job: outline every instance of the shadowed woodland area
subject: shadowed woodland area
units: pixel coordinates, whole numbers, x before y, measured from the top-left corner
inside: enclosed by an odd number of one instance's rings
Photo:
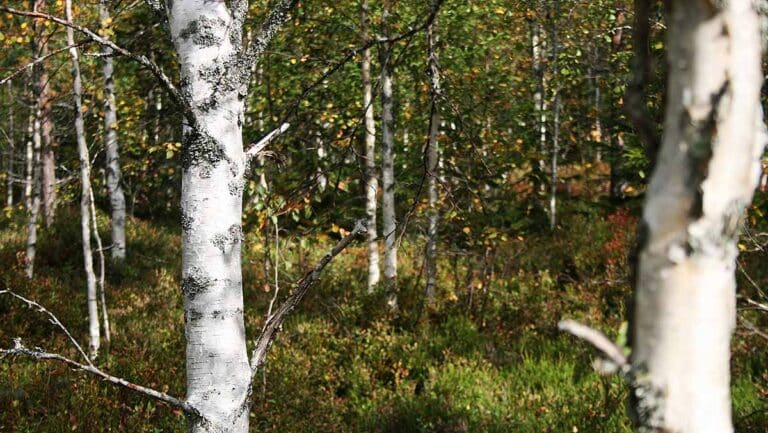
[[[574,432],[764,432],[768,427],[768,201],[763,151],[768,139],[763,120],[765,20],[763,2],[732,1],[408,1],[8,0],[0,6],[0,192],[0,432]]]

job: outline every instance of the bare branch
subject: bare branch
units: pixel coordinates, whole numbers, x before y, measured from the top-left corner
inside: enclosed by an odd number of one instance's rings
[[[18,75],[38,64],[43,62],[52,57],[71,48],[75,47],[79,47],[86,44],[88,42],[82,42],[71,46],[67,46],[49,53],[47,55],[39,57],[32,61],[19,68],[9,75],[2,79],[0,79],[0,85],[4,84],[11,80]]]
[[[739,320],[741,321],[745,328],[746,328],[752,333],[761,337],[766,340],[768,340],[768,335],[764,332],[763,332],[754,324],[752,322],[741,316],[739,316]]]
[[[247,77],[254,64],[258,62],[267,47],[279,30],[288,19],[288,15],[295,7],[298,3],[298,0],[283,0],[271,10],[268,16],[262,25],[258,34],[253,39],[250,44],[246,49],[242,66],[241,76]],[[249,3],[245,0],[240,0],[240,3]],[[244,13],[243,16],[238,18],[241,22],[244,18]],[[238,10],[243,8],[241,5]]]
[[[249,149],[245,152],[246,159],[246,163],[249,163],[253,158],[257,156],[273,141],[279,136],[289,129],[290,125],[289,123],[283,123],[281,126],[272,131],[260,140],[258,142],[252,143]]]
[[[29,307],[33,308],[49,317],[49,321],[56,326],[61,329],[83,358],[85,359],[89,366],[94,366],[90,358],[72,335],[64,325],[59,320],[55,315],[40,304],[34,301],[17,294],[15,292],[5,289],[7,290],[0,290],[0,295],[7,294],[27,304]]]
[[[191,109],[191,105],[187,100],[171,81],[169,77],[165,75],[159,67],[145,56],[133,53],[100,36],[88,28],[79,25],[65,19],[44,13],[24,11],[19,10],[5,6],[0,6],[0,11],[19,16],[47,20],[73,29],[84,35],[90,40],[99,44],[110,48],[121,55],[135,61],[144,66],[155,76],[171,95],[174,100],[183,110],[187,120],[196,124],[195,118]]]
[[[428,17],[420,24],[415,26],[409,26],[409,29],[405,32],[395,36],[390,37],[380,36],[375,37],[371,44],[372,45],[376,43],[386,43],[391,44],[410,37],[417,33],[426,29],[434,22],[441,7],[444,1],[445,0],[433,0]]]
[[[589,343],[602,353],[607,359],[615,364],[625,373],[629,371],[631,367],[627,358],[624,354],[622,349],[609,339],[601,332],[572,320],[563,320],[558,323],[558,329],[569,333]]]
[[[319,280],[320,273],[333,259],[352,243],[357,236],[367,233],[366,220],[359,220],[351,232],[346,236],[328,253],[299,281],[296,289],[278,308],[274,314],[267,319],[262,332],[257,341],[251,356],[252,379],[264,362],[268,350],[286,318],[297,306],[311,287]]]
[[[47,352],[38,347],[32,349],[25,347],[22,343],[20,338],[14,338],[14,347],[10,349],[0,349],[0,358],[21,356],[25,356],[42,361],[54,361],[63,363],[74,369],[83,371],[96,376],[107,382],[126,388],[139,393],[156,400],[166,403],[183,411],[188,415],[199,418],[203,418],[202,414],[193,406],[187,402],[181,400],[162,392],[135,384],[124,379],[109,374],[103,371],[91,364],[88,365],[79,363],[59,354]]]

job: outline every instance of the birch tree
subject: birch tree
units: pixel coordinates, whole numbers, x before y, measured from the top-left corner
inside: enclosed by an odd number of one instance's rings
[[[104,98],[104,145],[106,152],[106,160],[107,186],[109,194],[111,209],[111,229],[112,241],[111,256],[113,260],[124,260],[126,255],[126,237],[125,233],[126,211],[126,203],[122,185],[122,173],[120,165],[119,146],[117,134],[117,117],[113,73],[113,49],[106,45],[101,45]],[[102,34],[105,40],[109,40],[109,27],[112,19],[108,7],[107,0],[101,0],[99,6]]]
[[[660,431],[701,432],[732,432],[729,380],[730,339],[735,325],[735,261],[738,253],[737,242],[743,211],[751,201],[761,170],[760,160],[766,141],[760,98],[762,80],[759,18],[753,2],[746,0],[716,1],[673,1],[667,40],[669,71],[666,117],[658,165],[651,180],[641,223],[637,287],[635,294],[632,364],[639,373],[633,390],[635,414],[640,427]]]
[[[744,210],[750,203],[761,173],[761,158],[767,139],[760,100],[761,84],[761,32],[755,3],[745,0],[722,2],[679,0],[670,3],[667,38],[669,71],[664,129],[656,166],[651,178],[639,230],[636,287],[630,330],[631,357],[627,359],[621,350],[599,334],[571,322],[561,322],[561,327],[593,342],[624,374],[630,383],[630,407],[638,432],[720,433],[733,431],[730,392],[730,341],[736,322],[735,276],[738,236]]]
[[[426,296],[428,304],[433,304],[435,299],[435,289],[437,281],[437,238],[439,213],[438,212],[438,179],[437,172],[438,168],[439,148],[438,138],[440,121],[438,102],[441,93],[440,88],[440,79],[438,66],[437,41],[437,20],[427,29],[428,61],[428,72],[430,80],[430,90],[431,96],[429,130],[426,154],[427,160],[428,192],[428,202],[429,206],[428,217],[428,228],[425,261],[426,259]]]
[[[363,183],[365,191],[365,207],[368,231],[368,282],[367,286],[370,294],[378,283],[380,279],[379,250],[377,228],[377,204],[378,178],[376,172],[375,147],[376,135],[373,102],[373,92],[371,80],[371,49],[367,47],[362,51],[361,70],[363,89],[364,121],[364,176]],[[369,13],[367,0],[362,0],[360,6],[362,39],[364,44],[369,43]]]
[[[82,246],[86,279],[89,340],[89,353],[91,358],[96,357],[99,351],[101,337],[100,330],[98,304],[98,297],[91,245],[91,221],[90,223],[91,199],[90,158],[85,136],[82,97],[82,79],[80,71],[79,55],[74,38],[74,31],[71,27],[67,27],[67,43],[72,64],[73,86],[73,103],[75,111],[75,130],[80,167],[81,193],[80,205],[81,233]],[[72,0],[65,0],[65,6],[66,20],[72,22]]]
[[[382,212],[383,234],[385,242],[385,253],[384,276],[390,295],[389,303],[392,310],[397,308],[396,284],[397,272],[397,227],[395,207],[394,141],[393,67],[391,59],[393,43],[385,42],[380,47],[381,66],[382,136]],[[382,23],[384,30],[384,36],[388,37],[387,20],[390,14],[390,0],[385,0],[383,4]]]

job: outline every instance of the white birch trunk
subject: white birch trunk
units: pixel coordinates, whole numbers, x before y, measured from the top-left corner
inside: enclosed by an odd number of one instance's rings
[[[33,279],[36,252],[37,232],[37,223],[40,207],[41,181],[40,158],[42,146],[42,133],[41,128],[42,106],[45,102],[43,92],[46,83],[42,81],[44,77],[40,65],[35,65],[32,69],[32,97],[33,103],[32,107],[31,130],[32,154],[29,160],[29,147],[27,148],[28,186],[30,193],[27,202],[28,217],[26,251],[25,261],[27,278]],[[32,39],[31,48],[35,56],[39,58],[42,54],[41,42],[42,38],[40,26],[36,23],[33,27],[34,35]],[[39,1],[32,0],[31,4],[33,11],[38,12]]]
[[[93,267],[93,260],[91,246],[91,233],[90,218],[91,196],[90,159],[85,137],[82,100],[82,81],[80,71],[78,50],[75,46],[74,32],[72,28],[67,27],[67,44],[71,47],[69,51],[72,63],[73,85],[73,94],[75,113],[75,130],[80,164],[81,186],[81,200],[80,204],[82,244],[84,259],[84,269],[86,274],[89,333],[89,351],[92,358],[97,356],[100,345],[100,330],[96,279]],[[65,0],[66,20],[72,21],[72,0]]]
[[[109,194],[111,209],[111,229],[112,241],[111,256],[113,260],[122,261],[126,256],[126,237],[125,233],[126,211],[126,202],[121,183],[122,174],[120,164],[118,139],[116,130],[117,122],[116,104],[114,90],[112,49],[103,45],[100,52],[104,55],[102,67],[104,98],[104,142],[106,153],[106,162],[107,186]],[[106,0],[100,0],[100,17],[103,29],[108,29],[111,18]],[[109,34],[103,31],[103,37],[109,40]]]
[[[427,306],[435,303],[435,290],[437,282],[437,238],[439,213],[438,208],[438,193],[437,189],[438,179],[438,164],[439,148],[438,137],[440,121],[440,116],[438,106],[438,99],[440,95],[440,79],[438,66],[437,41],[437,22],[436,20],[427,28],[428,59],[431,93],[431,113],[430,126],[427,147],[428,202],[429,206],[428,215],[428,228],[426,250],[426,294]]]
[[[40,184],[41,180],[40,171],[41,137],[41,112],[40,101],[41,103],[39,82],[35,83],[32,125],[32,156],[31,161],[28,161],[28,168],[31,162],[32,172],[28,175],[31,191],[28,201],[28,212],[27,235],[25,263],[26,267],[26,274],[29,279],[33,279],[36,252],[37,232],[37,223],[40,207]]]
[[[531,21],[531,42],[533,69],[537,77],[537,85],[533,96],[535,109],[537,113],[537,128],[539,132],[539,142],[541,155],[545,155],[547,138],[547,107],[546,100],[544,96],[546,85],[542,52],[545,50],[545,40],[542,36],[542,28],[536,20]],[[544,164],[543,156],[539,158],[539,165],[543,170]]]
[[[559,126],[560,105],[559,84],[555,84],[553,103],[553,120],[552,145],[550,159],[550,167],[551,177],[549,204],[550,230],[555,230],[557,222],[557,196],[558,168],[559,138],[560,124]],[[552,71],[556,74],[558,70],[558,49],[557,22],[560,12],[558,0],[554,0],[554,13],[552,18],[553,22],[551,40],[552,38]]]
[[[366,48],[362,54],[361,72],[363,88],[364,120],[364,147],[365,168],[363,180],[366,200],[365,205],[368,235],[367,247],[368,265],[368,292],[371,293],[380,280],[379,251],[377,225],[377,203],[378,181],[376,172],[375,149],[375,124],[373,102],[373,95],[371,79],[371,55],[370,48]],[[361,0],[361,26],[363,43],[367,42],[369,38],[368,28],[369,24],[368,9],[368,0]]]
[[[33,141],[35,117],[36,117],[34,104],[36,103],[36,98],[30,94],[30,99],[33,105],[28,116],[26,145],[25,148],[25,164],[24,193],[25,207],[29,213],[30,210],[31,212],[32,204],[33,172],[34,168],[34,145]]]
[[[177,0],[172,3],[169,14],[171,34],[179,59],[182,81],[182,91],[189,100],[196,124],[187,124],[184,129],[182,163],[182,288],[185,312],[187,376],[187,401],[198,409],[211,423],[190,419],[188,432],[195,433],[220,431],[213,426],[226,426],[226,432],[243,433],[248,431],[248,410],[239,410],[249,393],[251,372],[247,357],[243,313],[241,259],[243,174],[245,169],[242,134],[243,110],[247,81],[233,72],[240,64],[239,50],[242,34],[225,3],[202,0]]]
[[[397,252],[396,231],[397,225],[395,207],[394,142],[393,89],[392,64],[391,65],[392,43],[387,43],[382,46],[381,67],[382,129],[382,212],[383,234],[385,241],[385,252],[384,277],[389,289],[393,292],[389,302],[391,308],[396,309],[397,301],[395,291],[397,272]],[[385,1],[382,16],[383,26],[386,30],[389,11],[389,3]]]
[[[672,2],[667,36],[669,69],[668,94],[662,148],[647,193],[647,199],[640,228],[639,262],[632,336],[634,377],[632,403],[639,431],[689,433],[720,433],[733,431],[729,390],[730,339],[735,325],[735,261],[738,253],[737,242],[742,213],[751,200],[760,172],[760,159],[766,140],[760,107],[761,71],[759,20],[752,1],[744,0],[721,2],[688,0]]]

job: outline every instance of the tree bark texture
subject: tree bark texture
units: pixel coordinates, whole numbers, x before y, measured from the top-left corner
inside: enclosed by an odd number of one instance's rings
[[[72,63],[73,85],[73,99],[75,111],[75,129],[78,152],[80,162],[81,194],[80,208],[82,244],[87,287],[87,298],[89,333],[89,350],[91,358],[96,358],[100,346],[100,330],[98,304],[98,297],[91,246],[91,230],[90,217],[91,197],[90,158],[85,136],[82,99],[82,80],[80,70],[78,49],[75,47],[74,32],[73,28],[67,27],[67,42]],[[72,0],[66,0],[65,5],[67,21],[72,21]]]
[[[183,93],[189,101],[193,118],[187,120],[183,133],[182,168],[182,290],[185,313],[187,376],[187,401],[201,412],[209,423],[190,418],[188,432],[195,433],[219,431],[213,426],[226,426],[226,432],[243,433],[248,431],[248,410],[239,410],[249,396],[251,372],[247,356],[243,312],[242,275],[241,269],[242,205],[245,165],[242,134],[244,101],[248,80],[234,71],[250,71],[250,67],[241,63],[242,23],[237,23],[226,4],[204,0],[177,0],[172,3],[169,12],[171,34],[179,59]]]
[[[371,78],[371,55],[370,48],[366,48],[362,54],[361,70],[363,89],[364,121],[364,175],[363,183],[365,191],[365,205],[368,235],[368,292],[372,292],[380,279],[379,251],[377,225],[377,204],[378,178],[376,172],[375,147],[376,135],[373,102],[373,92]],[[369,31],[368,0],[361,0],[361,28],[363,43],[367,43],[369,39]]]
[[[117,132],[117,120],[116,103],[114,89],[112,49],[102,45],[101,52],[103,54],[102,67],[104,98],[104,144],[106,152],[106,160],[107,186],[109,194],[111,209],[111,229],[112,241],[111,256],[113,260],[124,260],[126,256],[126,236],[125,232],[126,214],[126,202],[121,182],[122,174],[120,165],[119,146]],[[103,29],[107,31],[111,18],[106,0],[100,0],[100,17]],[[109,38],[108,32],[103,32],[105,38]]]
[[[392,48],[392,43],[386,43],[381,46],[381,69],[382,127],[382,186],[383,190],[382,201],[382,227],[385,244],[385,254],[384,277],[389,289],[393,292],[390,301],[391,307],[396,308],[397,303],[395,291],[397,272],[397,227],[395,206],[394,141],[393,69],[391,60]],[[389,2],[385,1],[382,15],[383,27],[387,27],[386,20],[389,14]]]
[[[437,242],[439,211],[438,206],[438,172],[439,144],[438,139],[440,120],[438,101],[441,94],[437,46],[437,22],[436,20],[427,28],[428,62],[428,71],[430,78],[431,106],[431,114],[426,155],[427,160],[428,192],[428,227],[425,259],[426,263],[426,297],[428,306],[435,302],[435,290],[437,282]]]
[[[761,47],[758,15],[753,2],[746,0],[719,2],[696,0],[672,1],[667,37],[669,72],[666,114],[661,151],[649,186],[639,233],[639,251],[632,334],[633,388],[630,401],[639,432],[720,433],[733,431],[729,387],[730,340],[735,324],[735,261],[738,253],[737,242],[743,211],[750,202],[760,174],[760,157],[767,140],[760,107],[761,71]]]

